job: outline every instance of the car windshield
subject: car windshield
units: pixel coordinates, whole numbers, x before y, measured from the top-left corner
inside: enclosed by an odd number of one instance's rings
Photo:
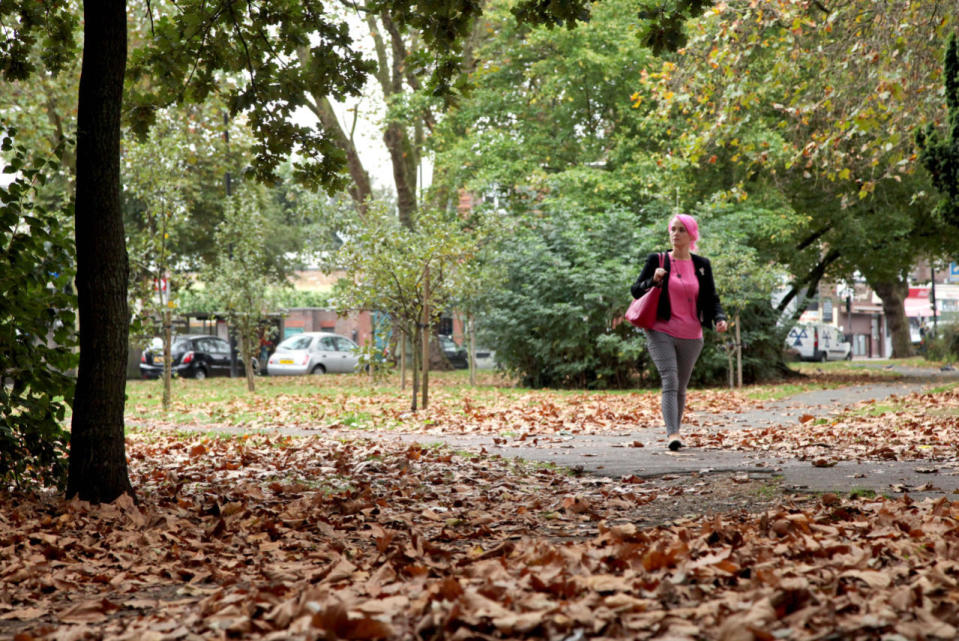
[[[319,349],[327,351],[338,351],[337,345],[335,337],[327,336],[323,336],[319,341]]]
[[[307,350],[312,342],[312,336],[295,336],[286,339],[278,345],[278,349],[288,351]]]
[[[335,339],[339,351],[347,352],[351,352],[357,350],[357,345],[353,342],[346,338],[337,336]]]

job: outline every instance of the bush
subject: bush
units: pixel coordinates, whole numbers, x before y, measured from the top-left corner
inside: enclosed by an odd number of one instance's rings
[[[13,132],[0,130],[0,150],[12,161],[6,171],[18,175],[9,185],[0,188],[0,238],[5,250],[0,256],[0,437],[0,482],[21,485],[26,481],[62,487],[66,476],[66,450],[68,435],[62,424],[73,397],[74,382],[69,373],[76,365],[75,300],[72,290],[74,267],[73,248],[62,212],[48,210],[37,195],[48,175],[56,171],[56,162],[39,162],[36,167],[28,165],[24,149],[13,147]]]
[[[934,338],[926,338],[925,343],[925,357],[930,360],[953,362],[959,359],[959,324],[952,324],[939,327],[938,335]]]
[[[634,382],[637,362],[644,352],[645,342],[643,335],[621,319],[631,299],[629,288],[638,273],[643,256],[636,217],[626,212],[609,212],[589,217],[559,211],[537,219],[505,241],[497,254],[498,266],[506,276],[504,284],[489,295],[490,311],[483,320],[482,343],[495,346],[498,364],[530,387],[594,388],[626,388]]]

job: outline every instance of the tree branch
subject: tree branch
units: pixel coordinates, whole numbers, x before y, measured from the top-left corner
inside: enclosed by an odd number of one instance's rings
[[[798,244],[795,251],[801,251],[807,248],[824,235],[833,227],[830,224],[818,230]]]
[[[234,27],[234,31],[238,38],[245,53],[247,66],[250,76],[250,83],[254,94],[258,94],[255,71],[252,65],[253,64],[252,57],[233,10],[232,4],[228,3],[229,14]]]
[[[809,291],[813,291],[818,288],[819,283],[824,275],[827,268],[841,256],[841,252],[837,249],[833,249],[824,257],[820,261],[813,269],[803,280],[796,282],[777,307],[777,312],[782,313],[787,308],[789,304],[798,294],[800,289],[805,285],[807,290],[807,297]]]

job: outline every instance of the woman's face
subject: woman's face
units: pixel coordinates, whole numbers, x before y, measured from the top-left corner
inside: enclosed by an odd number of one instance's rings
[[[669,233],[670,241],[673,247],[678,249],[684,247],[688,248],[690,244],[690,237],[683,223],[677,219],[672,221],[669,228]]]

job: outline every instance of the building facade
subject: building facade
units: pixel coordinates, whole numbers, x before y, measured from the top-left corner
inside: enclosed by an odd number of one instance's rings
[[[865,282],[851,283],[822,283],[816,296],[798,318],[801,323],[823,323],[837,326],[851,343],[854,357],[865,358],[889,358],[892,354],[892,341],[881,300]],[[912,342],[917,345],[940,326],[959,321],[959,263],[950,263],[947,269],[933,270],[927,263],[923,263],[910,274],[908,295],[904,302],[905,313],[909,323]]]

